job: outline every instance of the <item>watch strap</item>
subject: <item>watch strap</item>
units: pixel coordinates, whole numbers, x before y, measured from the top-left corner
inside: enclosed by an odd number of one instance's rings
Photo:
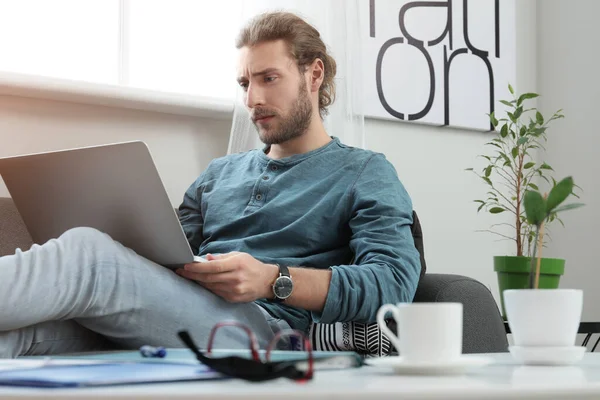
[[[280,275],[281,276],[285,276],[290,277],[290,275],[289,270],[287,266],[283,265],[275,264],[279,267]]]

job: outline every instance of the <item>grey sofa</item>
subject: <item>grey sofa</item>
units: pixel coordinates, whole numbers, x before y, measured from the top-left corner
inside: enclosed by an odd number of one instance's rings
[[[424,254],[423,237],[419,220],[415,212],[412,231],[415,244],[421,255],[422,272],[414,302],[463,302],[464,312],[463,353],[502,352],[507,351],[508,345],[503,321],[494,298],[486,287],[474,279],[459,275],[426,273],[426,266]],[[0,198],[0,256],[13,254],[16,248],[29,249],[33,243],[31,238],[11,198]]]

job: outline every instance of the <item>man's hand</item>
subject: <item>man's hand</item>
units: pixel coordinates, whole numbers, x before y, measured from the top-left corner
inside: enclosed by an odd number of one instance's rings
[[[272,298],[273,294],[271,286],[279,274],[279,268],[275,265],[262,263],[246,253],[233,252],[227,254],[206,256],[207,262],[186,264],[183,268],[176,271],[180,276],[196,281],[202,286],[231,303],[251,302],[261,298]]]

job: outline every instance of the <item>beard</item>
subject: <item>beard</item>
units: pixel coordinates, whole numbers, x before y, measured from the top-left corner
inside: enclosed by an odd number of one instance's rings
[[[259,108],[255,109],[254,117],[272,115],[279,119],[280,122],[278,127],[274,128],[272,123],[262,123],[262,130],[255,121],[254,124],[258,132],[260,140],[266,145],[280,144],[303,135],[309,128],[312,117],[312,105],[309,97],[307,93],[307,86],[305,80],[301,79],[298,96],[290,111],[289,115],[283,116],[267,108]]]

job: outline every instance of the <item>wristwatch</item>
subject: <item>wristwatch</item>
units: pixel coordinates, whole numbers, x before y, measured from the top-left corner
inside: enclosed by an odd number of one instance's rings
[[[282,265],[276,264],[279,269],[279,275],[276,279],[273,284],[273,289],[274,297],[273,302],[281,303],[286,299],[291,296],[293,289],[293,282],[291,276],[287,267]]]

